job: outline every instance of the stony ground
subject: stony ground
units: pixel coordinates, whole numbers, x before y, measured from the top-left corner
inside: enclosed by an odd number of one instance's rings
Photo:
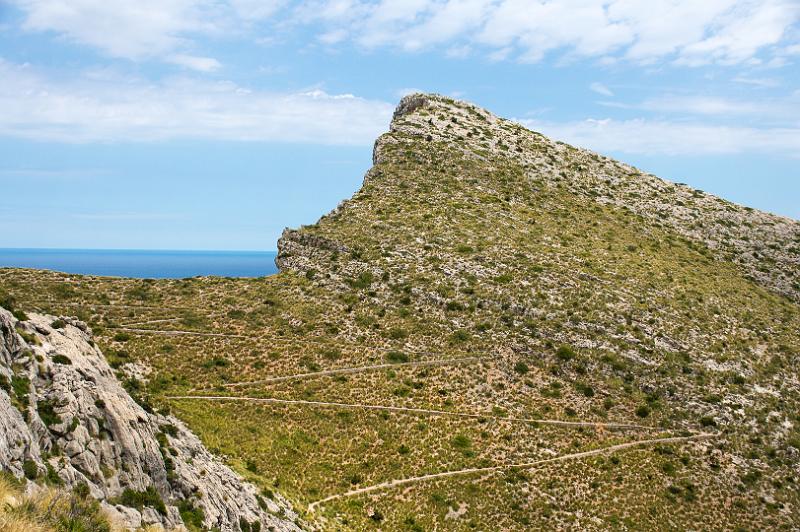
[[[467,530],[588,529],[733,530],[794,529],[800,526],[800,444],[797,357],[800,352],[800,223],[743,208],[681,185],[670,184],[598,155],[554,142],[472,106],[440,97],[416,95],[403,100],[389,132],[376,142],[375,161],[359,193],[314,225],[285,233],[279,245],[280,275],[262,279],[131,280],[78,276],[26,270],[0,270],[0,286],[26,309],[78,316],[90,323],[113,367],[155,405],[170,409],[231,465],[269,494],[286,495],[308,523],[326,530]]]

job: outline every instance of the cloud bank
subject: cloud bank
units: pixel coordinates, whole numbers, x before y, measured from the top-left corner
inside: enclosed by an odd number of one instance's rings
[[[294,93],[275,93],[251,90],[226,81],[212,81],[194,78],[175,78],[155,83],[133,78],[121,78],[113,76],[87,76],[67,81],[50,79],[29,66],[0,61],[0,79],[6,80],[0,86],[0,135],[37,140],[67,142],[114,142],[167,140],[177,138],[249,141],[298,142],[343,145],[368,145],[388,127],[393,109],[391,104],[357,97],[349,94],[334,95],[318,90]]]

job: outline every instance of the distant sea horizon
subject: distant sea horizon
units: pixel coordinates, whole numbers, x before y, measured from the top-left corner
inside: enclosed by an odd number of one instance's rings
[[[179,250],[104,249],[37,248],[0,248],[0,267],[40,269],[76,274],[135,278],[174,279],[202,276],[237,277],[261,277],[279,272],[274,262],[277,251]]]

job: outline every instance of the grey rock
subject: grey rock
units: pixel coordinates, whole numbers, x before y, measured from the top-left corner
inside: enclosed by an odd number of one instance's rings
[[[68,487],[86,482],[91,492],[112,515],[131,529],[153,523],[170,529],[183,525],[177,503],[188,501],[203,510],[205,527],[227,532],[240,531],[239,519],[261,523],[262,528],[282,531],[299,530],[296,515],[287,501],[279,497],[269,501],[260,500],[256,487],[246,482],[209,452],[189,429],[176,418],[146,411],[123,388],[100,351],[91,340],[91,331],[83,322],[70,318],[61,318],[67,325],[54,330],[52,316],[30,314],[27,322],[20,322],[4,309],[0,309],[0,372],[10,384],[12,377],[29,380],[30,388],[26,398],[16,396],[9,385],[0,389],[0,465],[18,477],[22,477],[24,461],[32,460],[43,475],[50,467]],[[147,507],[140,510],[115,504],[116,499],[126,490],[144,491],[151,487],[156,490],[166,505],[166,512]],[[27,333],[30,344],[18,333],[18,329]],[[43,460],[45,450],[51,457]]]

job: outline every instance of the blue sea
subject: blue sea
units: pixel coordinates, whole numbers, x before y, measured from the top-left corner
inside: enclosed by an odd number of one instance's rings
[[[183,278],[199,276],[244,277],[259,277],[278,273],[274,261],[277,252],[271,251],[190,251],[134,250],[58,249],[0,249],[0,267],[10,267],[44,269],[77,274],[139,278]]]

